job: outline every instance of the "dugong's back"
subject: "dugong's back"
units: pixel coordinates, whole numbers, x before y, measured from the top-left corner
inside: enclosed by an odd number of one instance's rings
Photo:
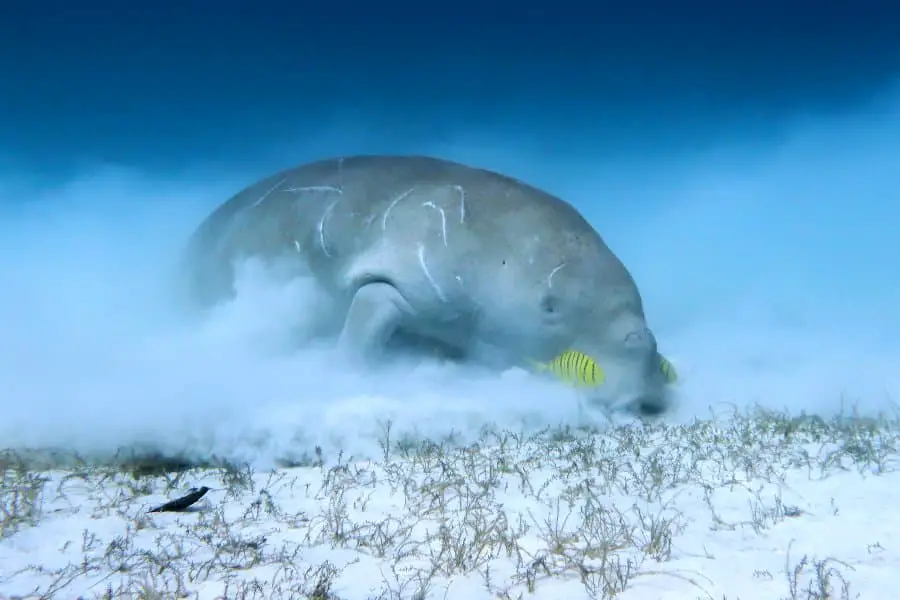
[[[555,250],[543,248],[544,261],[558,260],[553,254],[572,256],[603,256],[603,260],[589,262],[610,267],[592,275],[608,280],[630,277],[596,232],[571,205],[554,196],[511,177],[483,169],[425,156],[366,155],[317,161],[276,173],[247,187],[213,211],[198,228],[189,244],[187,255],[191,295],[205,305],[232,293],[232,262],[240,255],[271,256],[299,251],[315,272],[339,270],[348,256],[353,256],[380,237],[411,231],[414,222],[389,229],[389,219],[404,219],[404,196],[412,190],[439,189],[458,196],[455,206],[444,207],[444,236],[448,227],[466,232],[469,252],[479,253],[485,249],[472,244],[489,243],[493,251],[508,254],[521,252],[529,236],[553,231]]]
[[[472,216],[472,226],[503,220],[525,211],[540,211],[564,228],[595,234],[594,230],[572,206],[556,197],[521,181],[499,173],[447,160],[424,156],[362,155],[312,162],[279,172],[256,182],[238,193],[211,213],[198,229],[197,235],[213,235],[241,212],[260,207],[265,203],[265,211],[278,210],[272,207],[307,198],[317,192],[326,195],[339,193],[361,207],[366,205],[374,208],[389,202],[404,190],[422,185],[441,186],[458,186],[467,191],[467,216]],[[311,202],[304,213],[315,214],[316,203]]]

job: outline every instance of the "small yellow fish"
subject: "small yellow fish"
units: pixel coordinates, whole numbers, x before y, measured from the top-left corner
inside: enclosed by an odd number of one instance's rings
[[[662,355],[659,355],[660,361],[660,369],[666,379],[666,382],[670,384],[675,383],[678,379],[677,372],[671,362]]]
[[[566,350],[550,362],[546,363],[534,363],[539,371],[549,371],[565,383],[577,387],[595,387],[603,384],[605,380],[605,374],[603,370],[590,356],[576,350]]]

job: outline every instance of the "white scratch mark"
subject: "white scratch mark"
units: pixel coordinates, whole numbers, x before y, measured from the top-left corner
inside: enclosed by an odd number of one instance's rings
[[[294,245],[297,252],[299,253],[302,251],[300,243],[296,240],[294,240]]]
[[[285,189],[285,191],[293,193],[318,192],[335,193],[339,195],[343,195],[344,189],[342,168],[344,159],[342,158],[337,159],[338,165],[338,187],[327,185],[297,186],[293,186]]]
[[[418,246],[418,260],[423,272],[440,300],[446,303],[447,299],[439,286],[432,276],[425,261],[424,254],[425,249],[424,245],[420,243]]]
[[[331,212],[339,201],[335,199],[327,208],[324,212],[323,215],[319,221],[317,228],[319,237],[320,247],[327,257],[332,257],[332,255],[329,251],[325,239],[325,224],[328,217],[330,216]]]
[[[554,275],[565,266],[565,263],[563,263],[553,269],[549,275],[548,280],[548,288],[552,289]]]
[[[257,199],[251,207],[255,207],[259,205],[263,202],[285,182],[287,178],[283,178],[275,184]]]
[[[423,202],[423,206],[431,207],[439,211],[441,216],[442,228],[442,235],[444,246],[447,247],[448,245],[447,236],[447,232],[446,215],[444,209],[435,205],[433,202],[429,201],[424,203]]]
[[[324,186],[307,186],[286,188],[284,191],[293,193],[314,192],[330,192],[339,194],[343,193],[343,189],[332,186],[322,185]]]
[[[386,230],[386,225],[388,217],[392,209],[402,200],[408,196],[413,192],[415,188],[414,187],[401,194],[396,197],[389,206],[386,210],[383,216],[382,221],[382,231]]]
[[[460,209],[460,224],[464,223],[465,218],[466,214],[466,207],[465,203],[466,199],[466,195],[465,191],[463,187],[459,185],[453,186],[460,195],[459,207]]]

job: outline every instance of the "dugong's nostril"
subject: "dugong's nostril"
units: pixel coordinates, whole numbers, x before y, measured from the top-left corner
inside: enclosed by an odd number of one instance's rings
[[[641,350],[651,350],[655,349],[656,341],[654,336],[649,328],[644,327],[644,328],[629,332],[626,336],[624,341],[625,345],[628,349]]]
[[[626,345],[630,347],[637,347],[644,344],[644,335],[643,331],[634,331],[627,334],[625,341]]]

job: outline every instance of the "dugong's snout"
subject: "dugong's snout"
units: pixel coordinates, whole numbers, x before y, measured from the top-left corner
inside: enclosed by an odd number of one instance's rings
[[[671,385],[677,378],[674,368],[668,360],[658,352],[655,338],[649,329],[642,325],[616,340],[599,343],[595,340],[583,339],[575,342],[572,347],[541,367],[550,372],[565,383],[578,388],[583,394],[589,404],[618,412],[624,411],[647,416],[658,415],[666,411],[671,403]]]
[[[611,382],[615,395],[612,400],[613,406],[642,415],[657,415],[665,412],[670,403],[667,383],[673,382],[675,375],[670,363],[659,353],[656,338],[650,329],[645,325],[641,325],[628,333],[625,337],[619,354],[609,359],[611,365],[618,365],[619,372]]]
[[[598,356],[599,364],[605,364],[605,379],[602,385],[595,386],[584,389],[586,399],[591,404],[619,412],[623,411],[641,415],[652,416],[664,413],[670,405],[669,379],[664,372],[663,363],[669,364],[655,349],[652,353],[642,356]]]

